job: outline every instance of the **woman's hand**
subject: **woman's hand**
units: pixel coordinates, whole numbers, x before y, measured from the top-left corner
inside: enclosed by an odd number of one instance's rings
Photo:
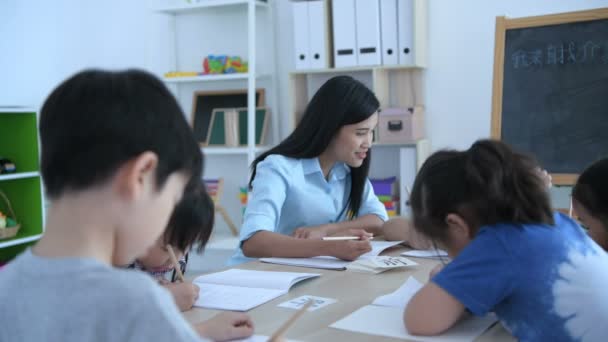
[[[293,234],[294,238],[309,239],[315,239],[319,240],[323,238],[332,234],[332,224],[325,224],[321,225],[315,226],[300,227],[295,230]]]

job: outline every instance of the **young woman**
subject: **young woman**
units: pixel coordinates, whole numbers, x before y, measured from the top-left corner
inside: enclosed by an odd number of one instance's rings
[[[385,208],[375,195],[368,179],[373,131],[377,124],[379,103],[376,97],[365,85],[348,76],[338,76],[327,81],[312,98],[294,132],[278,145],[257,158],[252,165],[253,173],[250,181],[251,193],[240,235],[241,245],[230,262],[234,264],[260,257],[307,257],[330,255],[349,261],[370,250],[369,237],[375,233],[379,233],[387,215]],[[322,236],[335,235],[356,235],[360,237],[360,241],[323,241]]]

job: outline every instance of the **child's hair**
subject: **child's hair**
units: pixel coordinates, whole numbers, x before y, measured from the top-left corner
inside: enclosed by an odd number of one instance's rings
[[[320,156],[329,145],[331,141],[343,126],[358,123],[367,119],[379,110],[380,103],[373,92],[362,83],[349,76],[336,76],[325,82],[312,98],[305,110],[301,120],[293,132],[278,145],[264,153],[254,160],[252,167],[252,173],[249,184],[250,188],[256,175],[256,168],[259,162],[263,161],[269,155],[276,154],[294,158],[312,158]],[[369,171],[371,156],[371,150],[367,150],[367,156],[360,167],[351,169],[351,191],[348,199],[350,216],[356,218],[361,204],[365,184]]]
[[[447,231],[446,216],[451,213],[459,214],[471,228],[474,235],[480,227],[499,223],[536,224],[554,224],[548,191],[537,170],[538,165],[531,157],[515,152],[503,142],[490,140],[478,140],[466,151],[447,150],[436,152],[425,161],[416,178],[410,198],[415,228],[433,240],[445,242]]]
[[[184,171],[194,179],[200,178],[202,170],[202,154],[177,102],[161,81],[147,72],[136,70],[113,72],[98,70],[86,70],[67,79],[54,90],[43,105],[40,117],[41,159],[41,170],[47,195],[55,199],[67,191],[77,191],[102,183],[112,176],[122,164],[146,151],[154,152],[158,157],[156,176],[157,187],[161,188],[170,174],[177,171]]]
[[[594,163],[585,170],[579,177],[572,191],[572,197],[586,209],[590,215],[596,218],[608,229],[608,158],[604,158]]]
[[[187,252],[193,245],[198,244],[197,251],[201,252],[210,237],[214,223],[214,216],[215,212],[213,202],[206,190],[203,183],[199,181],[194,185],[185,191],[184,195],[175,208],[171,216],[166,230],[164,234],[165,243],[174,247],[183,252]]]

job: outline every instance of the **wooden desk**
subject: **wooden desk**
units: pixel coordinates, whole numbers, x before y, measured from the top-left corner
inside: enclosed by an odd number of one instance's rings
[[[321,277],[304,281],[292,287],[288,294],[277,298],[248,312],[254,321],[256,334],[265,335],[271,335],[286,320],[296,311],[289,309],[276,306],[290,299],[305,295],[311,295],[336,299],[338,302],[305,314],[287,331],[286,338],[304,341],[351,341],[355,342],[364,341],[402,341],[397,339],[379,336],[362,334],[332,328],[328,326],[363,306],[371,303],[376,297],[392,292],[402,285],[410,275],[421,281],[426,282],[429,272],[439,261],[413,258],[420,265],[413,268],[394,270],[375,275],[345,271],[338,271],[304,268],[269,264],[256,261],[240,265],[235,268],[254,270],[320,273]],[[500,324],[496,324],[482,335],[477,341],[517,341],[508,334]],[[184,314],[187,320],[193,323],[200,322],[213,316],[220,311],[198,308],[194,308]],[[389,250],[381,255],[397,255],[407,249],[400,247]]]

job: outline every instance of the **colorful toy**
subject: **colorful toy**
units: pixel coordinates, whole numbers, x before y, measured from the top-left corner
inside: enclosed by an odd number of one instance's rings
[[[17,224],[12,218],[8,217],[4,214],[1,211],[0,213],[0,229],[15,227]]]
[[[11,160],[4,158],[0,157],[0,174],[15,173],[16,171],[16,165]]]
[[[233,73],[246,73],[248,70],[248,63],[243,61],[240,57],[236,56],[232,57],[227,58],[226,66],[224,72],[228,74]]]
[[[204,74],[222,74],[224,71],[228,57],[225,55],[220,55],[216,56],[214,55],[210,55],[203,60],[203,66]]]
[[[230,57],[226,55],[210,55],[205,58],[203,62],[203,66],[204,74],[221,74],[242,73],[246,73],[248,70],[248,66],[247,62],[244,62],[240,57],[236,56]]]

